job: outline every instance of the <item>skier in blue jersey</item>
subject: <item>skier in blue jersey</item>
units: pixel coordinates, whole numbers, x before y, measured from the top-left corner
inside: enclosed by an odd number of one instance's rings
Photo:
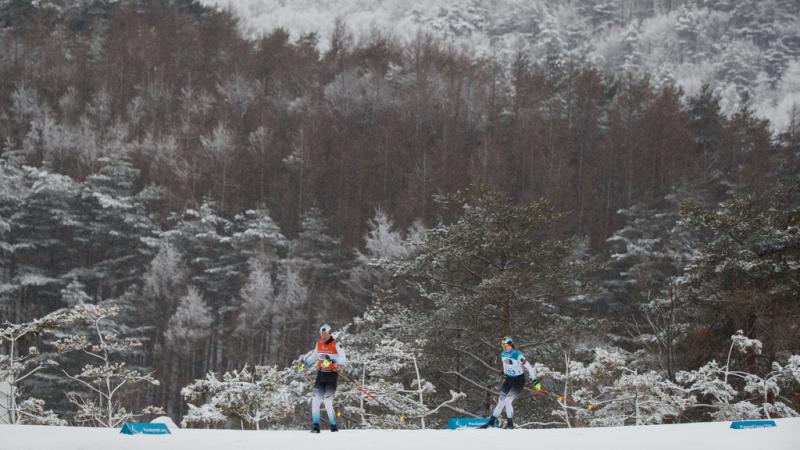
[[[507,422],[506,429],[514,429],[513,420],[514,411],[513,408],[513,401],[521,392],[525,384],[524,373],[527,369],[533,388],[537,392],[541,390],[541,385],[538,380],[535,370],[526,359],[522,353],[514,348],[514,343],[511,337],[506,336],[501,341],[502,350],[500,354],[503,366],[503,376],[504,380],[498,402],[489,421],[479,428],[487,428],[495,426],[504,407],[506,410]]]

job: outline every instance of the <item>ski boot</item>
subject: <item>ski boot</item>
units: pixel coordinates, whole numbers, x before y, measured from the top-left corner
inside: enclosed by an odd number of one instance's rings
[[[318,423],[314,423],[312,428],[311,433],[315,433],[319,434],[320,432],[320,428]]]
[[[507,421],[506,426],[503,428],[508,429],[513,429],[514,427],[513,418],[508,418]]]
[[[337,432],[339,431],[337,425],[335,424],[331,424],[330,427],[330,431],[333,432]]]
[[[479,427],[481,429],[486,429],[492,427],[496,424],[497,420],[497,417],[492,416],[487,423],[484,424]]]

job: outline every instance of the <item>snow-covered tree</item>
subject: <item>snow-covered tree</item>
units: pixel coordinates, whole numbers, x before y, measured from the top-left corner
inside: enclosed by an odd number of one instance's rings
[[[396,230],[393,222],[387,213],[378,208],[374,217],[370,219],[368,232],[364,238],[365,244],[365,251],[356,250],[356,257],[358,264],[354,266],[347,281],[347,285],[358,295],[365,297],[369,300],[375,292],[389,289],[396,280],[393,275],[398,266],[406,262],[418,252],[420,243],[424,238],[427,231],[418,220],[408,229],[404,236]]]
[[[697,299],[696,304],[710,320],[707,325],[724,336],[736,329],[749,329],[753,337],[763,342],[766,354],[795,350],[787,341],[776,337],[790,335],[794,322],[790,317],[798,313],[798,305],[794,300],[799,289],[798,278],[800,263],[796,249],[800,243],[798,211],[800,207],[800,185],[793,175],[789,180],[777,176],[767,192],[758,195],[748,194],[737,195],[713,208],[707,208],[687,203],[682,212],[682,222],[708,235],[699,251],[694,255],[687,267],[686,279],[691,295]]]
[[[688,324],[693,314],[693,308],[682,282],[683,270],[693,255],[699,238],[692,228],[680,222],[679,206],[681,202],[691,198],[701,200],[699,195],[685,189],[677,189],[659,201],[649,205],[639,204],[618,211],[624,218],[624,226],[616,231],[607,239],[610,255],[605,268],[606,272],[596,294],[597,300],[608,305],[610,310],[624,318],[625,334],[630,334],[634,344],[647,349],[646,356],[659,358],[657,362],[671,380],[679,365],[678,347],[689,330]]]
[[[674,419],[678,417],[695,403],[695,399],[685,394],[681,388],[655,371],[649,371],[641,373],[634,369],[624,368],[622,374],[615,380],[612,385],[601,388],[601,400],[593,403],[595,412],[594,416],[590,419],[590,423],[595,426],[618,426],[631,423],[636,425],[659,424],[664,422],[668,418]]]
[[[149,202],[160,195],[157,191],[146,189],[136,192],[135,185],[139,172],[128,158],[121,154],[97,159],[98,171],[87,177],[82,186],[79,202],[76,206],[75,244],[85,267],[80,273],[82,284],[94,286],[92,293],[96,298],[108,298],[121,296],[131,283],[120,283],[120,281],[143,275],[146,265],[158,250],[156,239],[160,230],[146,211]]]
[[[268,158],[273,151],[272,144],[273,134],[271,130],[261,126],[249,134],[247,150],[254,155],[258,163],[258,170],[259,190],[258,205],[263,206],[266,194],[265,187],[265,174]]]
[[[250,341],[248,347],[252,347],[252,353],[259,363],[272,360],[273,352],[274,338],[279,337],[279,328],[275,326],[281,322],[276,322],[276,318],[280,320],[282,314],[291,314],[292,308],[285,308],[284,297],[279,295],[273,284],[271,269],[257,259],[251,259],[251,271],[245,284],[240,291],[241,304],[239,310],[235,333]]]
[[[247,210],[236,215],[233,220],[233,231],[231,243],[235,249],[241,253],[243,259],[254,257],[268,257],[274,260],[286,253],[289,242],[273,219],[267,210],[261,209],[257,210]]]
[[[87,304],[79,304],[70,309],[66,314],[65,318],[68,322],[86,325],[85,333],[69,335],[58,340],[55,344],[60,353],[78,352],[90,360],[76,373],[62,372],[71,380],[79,384],[83,391],[68,393],[68,400],[78,408],[75,419],[80,423],[113,428],[138,416],[152,414],[164,414],[159,407],[146,406],[139,414],[128,410],[119,400],[124,388],[129,389],[141,382],[158,385],[159,381],[154,378],[151,373],[142,373],[138,370],[130,368],[121,359],[140,348],[142,342],[135,338],[123,338],[110,327],[110,319],[119,313],[119,307]]]
[[[228,104],[232,106],[237,113],[239,120],[242,120],[245,115],[263,91],[263,88],[260,81],[247,78],[237,74],[231,78],[217,85],[217,91]]]
[[[435,396],[437,388],[423,376],[424,339],[411,339],[408,333],[408,325],[416,316],[401,306],[391,306],[377,301],[363,315],[354,319],[336,338],[348,344],[347,378],[339,396],[344,412],[358,416],[358,426],[383,428],[416,427],[425,428],[427,417],[463,398],[465,393],[451,391],[448,397]],[[427,405],[440,400],[440,404],[434,408]]]
[[[444,202],[456,216],[452,223],[439,225],[428,231],[417,256],[404,266],[403,275],[411,277],[418,294],[425,300],[420,309],[428,311],[425,320],[419,324],[419,332],[427,338],[426,356],[437,360],[441,370],[457,388],[467,392],[474,408],[486,408],[482,404],[496,395],[496,391],[484,386],[485,380],[497,378],[497,350],[494,344],[502,335],[513,335],[520,344],[548,339],[553,329],[562,326],[568,315],[558,313],[573,286],[569,283],[580,268],[572,259],[573,242],[545,239],[543,229],[556,221],[559,216],[547,200],[517,204],[504,194],[475,187],[464,193],[459,193]]]
[[[159,244],[158,252],[149,265],[149,270],[143,275],[143,293],[147,298],[159,303],[166,303],[173,308],[176,300],[184,289],[188,274],[182,256],[172,243],[164,241]]]
[[[740,330],[732,336],[725,365],[720,366],[714,359],[696,370],[679,372],[676,376],[678,382],[687,386],[686,390],[698,399],[698,405],[710,409],[710,417],[715,420],[737,420],[779,417],[795,417],[799,414],[790,406],[791,401],[781,397],[781,387],[791,385],[800,382],[800,355],[791,355],[785,365],[773,361],[770,366],[770,371],[763,376],[744,370],[742,362],[737,365],[742,368],[734,368],[734,350],[744,355],[751,353],[757,355],[761,353],[763,345],[758,339],[749,338]]]
[[[25,380],[30,378],[43,369],[58,366],[56,362],[41,354],[39,349],[35,346],[31,346],[26,349],[21,348],[24,342],[35,336],[56,328],[62,325],[67,320],[63,312],[59,311],[33,321],[19,324],[13,324],[7,321],[0,327],[0,349],[4,350],[0,355],[0,381],[8,383],[7,404],[0,404],[4,413],[0,417],[0,421],[8,417],[8,423],[15,424],[66,424],[51,411],[44,411],[44,401],[33,397],[27,397],[24,386]]]
[[[289,368],[281,370],[274,366],[254,366],[252,370],[245,366],[242,370],[227,372],[219,380],[213,372],[183,388],[181,393],[190,406],[190,412],[182,421],[182,426],[202,425],[207,426],[220,422],[220,415],[230,420],[237,420],[244,429],[244,422],[258,430],[263,422],[272,423],[292,413],[295,405],[299,400],[300,386],[289,381],[292,370]]]
[[[593,360],[588,363],[579,362],[569,353],[565,353],[564,370],[560,371],[537,365],[537,370],[544,379],[563,384],[563,388],[549,394],[560,406],[551,413],[569,426],[583,423],[592,426],[611,426],[657,424],[679,416],[694,404],[694,399],[681,388],[657,372],[649,370],[641,370],[631,367],[634,356],[617,348],[600,348],[593,349]]]
[[[219,124],[213,131],[211,136],[203,137],[201,140],[203,147],[213,160],[219,167],[221,177],[220,182],[221,189],[220,194],[220,208],[224,211],[226,198],[227,182],[227,173],[230,162],[233,156],[234,148],[233,136],[230,130],[223,124]]]
[[[210,311],[198,289],[190,286],[186,296],[182,297],[175,312],[170,319],[165,335],[165,340],[168,346],[184,354],[191,354],[203,346],[204,340],[208,338],[211,332],[212,318]]]
[[[62,419],[52,410],[45,410],[45,401],[37,398],[29,397],[18,404],[18,411],[20,418],[18,423],[23,424],[38,425],[61,426],[67,425],[67,421]]]

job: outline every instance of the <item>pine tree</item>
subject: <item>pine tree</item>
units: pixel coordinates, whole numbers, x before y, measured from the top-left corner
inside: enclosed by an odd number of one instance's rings
[[[546,231],[559,217],[548,201],[543,200],[519,205],[503,194],[476,187],[469,190],[439,200],[457,214],[452,223],[440,225],[430,230],[420,247],[420,253],[406,268],[404,274],[416,277],[416,285],[420,295],[429,302],[428,316],[422,329],[430,343],[450,343],[445,346],[431,344],[426,349],[426,354],[435,359],[451,385],[468,393],[478,390],[472,405],[494,400],[495,391],[485,386],[486,380],[496,378],[496,348],[491,344],[504,334],[513,334],[520,343],[546,338],[552,327],[560,327],[563,317],[558,312],[571,287],[568,282],[577,270],[571,259],[572,242],[546,239]]]
[[[704,85],[700,93],[689,100],[689,111],[690,125],[694,132],[696,143],[701,154],[702,168],[705,179],[718,179],[718,169],[715,164],[722,157],[723,145],[723,128],[725,124],[725,119],[721,109],[719,96],[715,94],[709,85]]]
[[[74,238],[79,249],[78,259],[85,268],[81,282],[92,287],[92,294],[97,298],[120,297],[130,285],[142,275],[145,264],[156,252],[154,241],[159,232],[158,227],[147,214],[147,204],[151,199],[152,191],[135,192],[134,185],[138,172],[125,157],[109,157],[98,160],[101,167],[97,173],[89,176],[82,187],[79,204],[75,206],[80,213],[77,218],[79,222]]]
[[[709,235],[708,239],[693,258],[688,268],[688,276],[698,303],[714,319],[707,322],[707,327],[716,331],[717,336],[725,336],[737,329],[746,329],[764,343],[768,358],[775,359],[776,352],[790,348],[795,333],[791,331],[790,317],[798,311],[793,297],[798,288],[797,271],[800,265],[797,261],[798,233],[798,180],[777,179],[773,188],[761,195],[741,194],[721,203],[718,208],[705,208],[689,203],[682,212],[684,222]]]

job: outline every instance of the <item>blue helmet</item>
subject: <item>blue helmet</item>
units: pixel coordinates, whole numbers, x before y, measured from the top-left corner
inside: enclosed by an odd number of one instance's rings
[[[513,345],[514,343],[513,339],[509,336],[505,336],[505,337],[501,339],[501,344],[504,344]]]

